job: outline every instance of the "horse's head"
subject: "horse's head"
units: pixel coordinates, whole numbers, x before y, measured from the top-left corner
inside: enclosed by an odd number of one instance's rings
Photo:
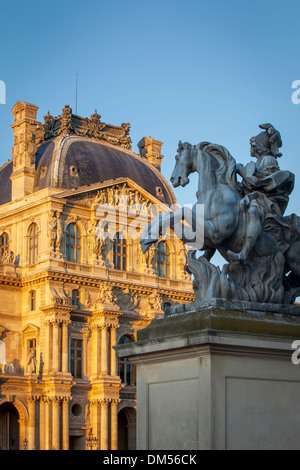
[[[189,143],[182,143],[180,140],[179,143],[176,158],[175,156],[176,163],[170,179],[174,187],[181,185],[183,187],[189,183],[189,177],[188,179],[189,174],[193,171],[193,146]]]

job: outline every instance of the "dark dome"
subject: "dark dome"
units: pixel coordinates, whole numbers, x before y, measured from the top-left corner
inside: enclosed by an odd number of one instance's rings
[[[12,188],[10,177],[12,173],[13,169],[13,161],[11,160],[6,163],[0,168],[0,189],[1,187],[0,194],[0,205],[4,204],[11,201],[11,186]]]
[[[174,204],[176,200],[174,194],[165,179],[157,169],[145,159],[126,149],[85,137],[69,136],[65,137],[58,137],[41,145],[37,151],[36,160],[36,175],[34,187],[34,191],[48,187],[56,187],[64,189],[71,189],[124,177],[128,177],[154,196],[169,205]]]

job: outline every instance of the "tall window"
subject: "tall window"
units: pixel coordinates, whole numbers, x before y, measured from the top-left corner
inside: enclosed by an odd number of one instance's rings
[[[81,378],[82,376],[82,357],[83,341],[79,339],[71,339],[70,342],[70,371],[73,377],[76,378]]]
[[[36,293],[35,291],[31,291],[30,294],[30,310],[32,311],[36,309]]]
[[[127,358],[119,358],[118,363],[118,370],[120,378],[122,383],[126,385],[136,385],[136,369],[135,365],[131,364],[128,360]],[[129,335],[123,335],[120,340],[118,344],[122,344],[134,342],[134,339]]]
[[[164,242],[160,242],[157,247],[157,272],[158,276],[163,277],[169,277],[170,271],[170,259],[169,248],[168,244]]]
[[[80,260],[81,242],[80,231],[78,227],[75,223],[71,223],[67,226],[66,233],[66,256],[68,261],[75,262],[79,262]]]
[[[114,268],[117,269],[122,270],[126,270],[127,262],[127,248],[126,239],[121,237],[119,232],[115,235],[113,243],[113,260]]]
[[[81,307],[80,306],[80,293],[78,289],[73,289],[72,292],[71,304],[77,308]]]
[[[0,238],[0,254],[1,258],[9,249],[9,242],[8,235],[7,233],[3,233]]]
[[[29,228],[28,234],[29,252],[29,264],[34,264],[37,262],[38,242],[37,225],[34,223],[32,223]]]

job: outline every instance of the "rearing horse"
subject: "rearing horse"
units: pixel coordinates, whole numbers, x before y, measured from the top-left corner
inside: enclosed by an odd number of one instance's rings
[[[227,149],[221,146],[204,142],[194,146],[180,141],[176,158],[176,163],[171,177],[171,181],[174,187],[187,185],[189,181],[189,175],[196,171],[199,176],[197,196],[197,203],[190,209],[185,207],[172,212],[163,212],[144,229],[141,238],[142,252],[146,252],[150,245],[158,240],[159,236],[164,235],[167,227],[171,227],[180,239],[194,248],[201,250],[218,248],[228,250],[242,248],[240,233],[242,229],[240,217],[240,206],[241,196],[236,178],[236,162]],[[204,205],[204,213],[201,218],[198,209],[200,205]],[[185,222],[183,230],[183,221]]]

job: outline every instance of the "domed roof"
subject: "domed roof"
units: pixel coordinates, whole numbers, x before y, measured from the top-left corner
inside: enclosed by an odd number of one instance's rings
[[[59,188],[63,190],[78,189],[85,186],[121,178],[129,178],[162,202],[168,205],[176,204],[176,199],[170,186],[160,172],[155,162],[160,161],[162,157],[159,150],[162,143],[150,138],[144,138],[138,145],[140,149],[140,155],[133,152],[129,135],[130,124],[126,123],[116,126],[102,122],[97,111],[89,118],[84,118],[73,114],[71,109],[67,104],[63,109],[61,115],[55,118],[48,113],[44,118],[44,125],[30,117],[30,124],[36,126],[36,130],[31,133],[26,147],[22,144],[24,136],[19,139],[15,135],[16,149],[13,154],[14,158],[0,168],[0,205],[12,200],[12,191],[11,176],[13,172],[13,163],[16,159],[19,151],[30,146],[35,141],[35,176],[33,192],[46,188]],[[18,130],[19,121],[16,113],[13,127]],[[149,145],[150,141],[152,146],[149,157],[145,145]],[[26,103],[20,102],[20,106],[25,107]]]
[[[34,191],[48,187],[56,187],[64,189],[80,188],[80,187],[123,177],[127,177],[134,181],[151,194],[167,204],[175,204],[175,197],[169,185],[159,171],[145,159],[126,149],[86,137],[74,136],[65,136],[55,138],[42,144],[38,149],[36,156],[36,176],[34,186]]]

